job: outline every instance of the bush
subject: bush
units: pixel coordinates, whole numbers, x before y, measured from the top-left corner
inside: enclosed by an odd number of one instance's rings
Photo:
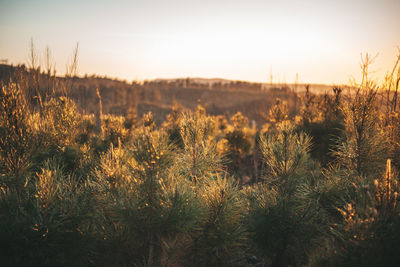
[[[25,266],[30,265],[39,266],[84,266],[90,263],[93,246],[93,240],[90,229],[92,223],[91,210],[95,205],[91,199],[86,185],[78,186],[70,176],[64,176],[62,168],[53,161],[47,161],[46,166],[36,176],[31,178],[24,188],[24,194],[19,194],[11,188],[3,187],[0,193],[0,213],[4,216],[1,221],[0,242],[1,246],[2,262],[5,266]]]

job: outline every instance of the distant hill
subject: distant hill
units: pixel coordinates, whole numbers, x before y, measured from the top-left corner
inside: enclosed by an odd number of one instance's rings
[[[267,112],[277,97],[287,101],[289,110],[295,110],[299,104],[297,95],[305,90],[305,84],[279,84],[257,83],[216,78],[193,78],[157,79],[141,83],[135,82],[130,83],[116,79],[94,75],[81,77],[54,77],[41,72],[37,77],[42,97],[51,92],[57,95],[63,95],[67,90],[67,95],[75,101],[79,108],[88,113],[94,113],[98,107],[96,88],[98,88],[102,99],[104,113],[125,114],[130,110],[136,110],[139,115],[152,111],[159,123],[164,120],[174,104],[179,104],[185,108],[195,109],[199,102],[206,107],[208,112],[213,115],[223,114],[229,116],[239,111],[258,123],[263,123],[263,113]],[[0,64],[0,80],[4,82],[19,79],[23,76],[27,80],[28,87],[33,87],[33,74],[23,66],[16,66]],[[332,85],[310,84],[310,91],[317,93],[331,92]]]
[[[273,88],[278,88],[287,87],[295,89],[298,92],[304,92],[307,85],[310,87],[310,91],[317,94],[324,93],[329,93],[332,89],[333,85],[319,84],[313,84],[301,83],[297,84],[293,83],[262,83],[252,82],[237,80],[233,80],[221,78],[210,78],[190,77],[185,78],[179,78],[159,79],[155,79],[151,82],[161,82],[174,83],[178,81],[182,81],[189,80],[194,83],[211,86],[210,85],[219,83],[224,85],[228,84],[243,83],[256,84],[260,84],[262,88],[267,90]]]
[[[175,82],[180,80],[184,80],[188,79],[196,83],[203,84],[223,83],[230,83],[234,80],[230,80],[221,78],[206,78],[192,77],[188,77],[186,78],[179,78],[161,79],[161,78],[152,80],[155,82],[167,81],[168,82]]]

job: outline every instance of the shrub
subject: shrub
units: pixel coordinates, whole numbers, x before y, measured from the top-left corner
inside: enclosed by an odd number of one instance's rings
[[[24,266],[28,265],[43,266],[68,266],[72,265],[79,266],[84,266],[90,263],[93,246],[90,228],[93,219],[90,215],[91,209],[95,206],[87,192],[87,185],[78,186],[71,177],[63,174],[62,167],[53,161],[48,161],[45,167],[27,183],[24,189],[24,194],[19,194],[11,188],[3,187],[0,193],[0,212],[3,216],[0,227],[0,238],[2,262],[5,266]]]

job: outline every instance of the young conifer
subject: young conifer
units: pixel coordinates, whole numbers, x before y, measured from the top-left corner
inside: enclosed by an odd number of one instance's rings
[[[216,143],[212,136],[213,126],[213,120],[205,114],[205,110],[200,105],[195,113],[189,112],[182,114],[181,120],[180,131],[184,146],[184,151],[176,161],[177,166],[182,176],[186,177],[196,184],[206,178],[207,175],[211,175],[217,172],[221,171],[221,156],[217,154]]]
[[[314,233],[313,219],[316,214],[314,205],[304,196],[304,189],[310,186],[311,171],[315,168],[308,154],[311,144],[311,139],[305,134],[295,132],[294,127],[289,121],[277,125],[276,131],[261,137],[260,145],[265,159],[266,170],[265,177],[265,183],[249,191],[250,211],[249,224],[250,230],[253,234],[253,240],[261,253],[269,259],[273,266],[302,265],[306,260],[306,251],[301,248],[310,243]]]
[[[385,166],[385,161],[388,155],[387,138],[381,127],[376,102],[376,91],[371,89],[366,91],[358,90],[351,103],[344,109],[345,125],[344,137],[339,139],[337,147],[333,152],[339,164],[356,176],[361,176],[369,178],[369,182],[383,171]]]

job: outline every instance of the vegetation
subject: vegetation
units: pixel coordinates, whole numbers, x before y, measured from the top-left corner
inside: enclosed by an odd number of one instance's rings
[[[307,88],[305,93],[292,93],[299,101],[281,94],[267,111],[260,112],[265,124],[256,128],[242,112],[229,116],[209,114],[199,102],[193,111],[176,103],[162,125],[150,112],[140,117],[135,109],[126,110],[125,115],[103,114],[102,103],[107,101],[97,89],[98,96],[84,100],[93,103],[93,113],[83,110],[72,100],[74,67],[64,81],[51,75],[51,63],[46,75],[52,82],[41,83],[36,65],[32,63],[32,70],[14,76],[1,84],[0,103],[0,255],[2,266],[345,266],[395,266],[399,261],[400,240],[399,155],[400,124],[397,92],[400,70],[398,65],[382,86],[377,86],[367,79],[366,71],[362,82],[352,94],[344,94],[342,88],[334,87],[332,93],[314,94]],[[41,89],[44,83],[47,95]]]

